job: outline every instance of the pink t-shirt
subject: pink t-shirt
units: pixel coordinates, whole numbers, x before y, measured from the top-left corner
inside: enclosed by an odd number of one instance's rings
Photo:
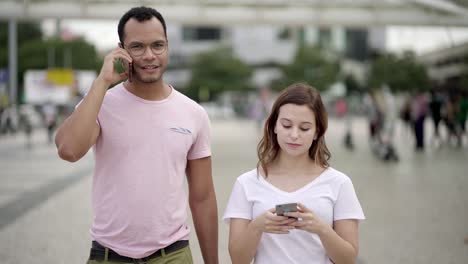
[[[93,180],[92,201],[94,216],[91,232],[93,239],[122,255],[137,258],[144,257],[178,240],[188,239],[190,228],[186,225],[187,215],[187,197],[185,184],[187,160],[203,158],[211,155],[210,144],[210,129],[209,118],[202,107],[184,95],[174,89],[166,99],[159,101],[147,101],[128,92],[121,83],[107,92],[98,116],[98,121],[101,131],[94,148],[95,156],[95,172]]]

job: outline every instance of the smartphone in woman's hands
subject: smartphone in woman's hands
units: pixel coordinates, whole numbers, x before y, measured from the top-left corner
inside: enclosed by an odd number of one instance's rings
[[[289,212],[294,212],[298,211],[297,207],[297,203],[288,203],[286,204],[282,204],[276,205],[276,215],[281,216],[285,215],[283,214]]]

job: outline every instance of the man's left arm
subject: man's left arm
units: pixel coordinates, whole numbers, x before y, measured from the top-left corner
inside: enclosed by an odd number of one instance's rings
[[[212,177],[211,157],[206,157],[200,159],[188,160],[187,169],[187,178],[189,189],[189,202],[196,232],[205,264],[218,264],[218,218],[216,198],[214,188]]]

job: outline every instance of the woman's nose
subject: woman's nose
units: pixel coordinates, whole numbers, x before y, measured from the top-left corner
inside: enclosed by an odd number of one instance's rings
[[[290,137],[293,139],[297,139],[298,135],[298,128],[293,127],[290,131]]]

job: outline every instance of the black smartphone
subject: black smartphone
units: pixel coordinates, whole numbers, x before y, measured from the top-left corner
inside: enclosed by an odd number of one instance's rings
[[[282,216],[285,214],[283,213],[291,212],[295,212],[298,210],[297,207],[297,203],[288,203],[286,204],[282,204],[276,205],[276,213],[278,216]]]
[[[124,63],[126,63],[123,59],[120,58],[116,60],[114,64],[114,69],[120,74],[121,74],[128,70],[128,78],[129,82],[132,82],[133,78],[133,65],[132,63],[128,63],[128,67],[126,67],[125,68]]]
[[[120,74],[121,73],[125,72],[124,61],[124,60],[120,58],[116,60],[117,67],[115,64],[114,66],[117,70]],[[131,82],[132,82],[133,78],[133,65],[130,61],[130,63],[128,63],[128,69],[127,67],[128,73],[128,81]],[[119,47],[123,49],[123,45],[120,43],[119,42]]]
[[[134,64],[130,63],[128,65],[128,81],[131,82],[132,82],[133,70],[133,65]]]

